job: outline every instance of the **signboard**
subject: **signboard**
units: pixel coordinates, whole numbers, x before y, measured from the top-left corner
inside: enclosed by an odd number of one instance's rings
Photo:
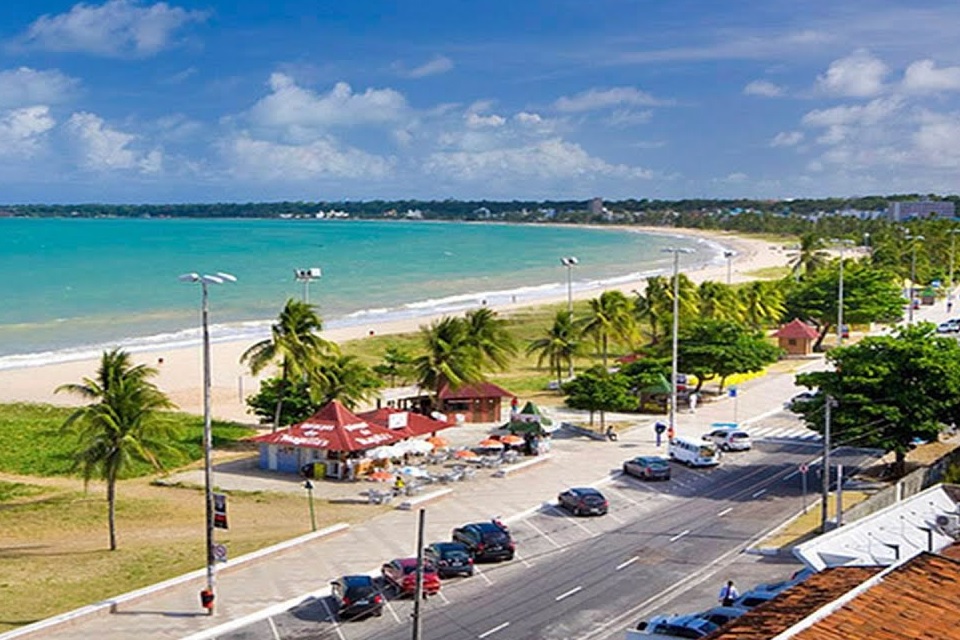
[[[407,412],[402,412],[398,413],[391,413],[388,417],[388,427],[391,429],[402,429],[406,427],[408,423],[408,416]]]
[[[227,562],[227,550],[224,544],[217,544],[213,546],[213,551],[214,559],[218,562]]]
[[[809,471],[809,465],[805,463],[801,463],[798,468],[800,473],[805,474]]]
[[[733,398],[737,397],[737,387],[733,386],[728,389],[728,395]]]
[[[213,494],[214,506],[214,527],[217,528],[228,529],[227,516],[227,509],[226,505],[227,497],[225,494],[217,494]]]

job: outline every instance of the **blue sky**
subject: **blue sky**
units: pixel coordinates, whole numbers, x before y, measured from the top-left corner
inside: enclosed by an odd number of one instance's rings
[[[111,203],[424,198],[497,199],[748,197],[763,198],[839,196],[902,192],[957,193],[960,173],[960,2],[948,1],[786,0],[471,0],[263,0],[115,0],[81,3],[35,0],[0,3],[0,203]]]

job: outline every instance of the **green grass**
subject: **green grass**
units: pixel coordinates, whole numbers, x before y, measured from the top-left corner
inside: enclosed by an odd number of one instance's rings
[[[784,266],[774,266],[772,267],[767,267],[754,270],[745,273],[745,275],[754,279],[761,279],[768,280],[781,279],[787,276],[791,273],[791,268]]]
[[[9,502],[21,498],[26,498],[38,496],[46,492],[45,488],[40,486],[16,482],[10,482],[0,481],[0,503]]]
[[[60,432],[61,426],[74,409],[41,404],[16,403],[0,405],[0,437],[5,444],[0,450],[0,472],[47,477],[75,475],[73,471],[75,439]],[[164,468],[176,468],[202,458],[202,442],[203,422],[201,417],[178,412],[162,413],[158,419],[174,427],[177,434],[174,451],[164,452],[160,460]],[[214,445],[220,448],[227,448],[236,441],[254,433],[251,428],[233,423],[215,421],[213,425]],[[138,477],[153,473],[153,468],[145,462],[134,461],[126,468],[123,478]]]

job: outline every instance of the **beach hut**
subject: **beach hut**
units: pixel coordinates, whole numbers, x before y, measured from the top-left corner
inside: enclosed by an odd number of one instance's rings
[[[514,394],[490,382],[483,382],[474,384],[465,385],[453,390],[449,385],[445,385],[440,391],[439,396],[440,411],[447,415],[464,415],[464,421],[472,423],[483,422],[500,422],[504,420],[502,399],[507,398],[513,398]]]
[[[789,323],[781,327],[774,335],[778,338],[779,346],[782,349],[789,355],[796,356],[806,356],[811,354],[813,346],[818,336],[817,330],[799,319],[794,319]]]
[[[363,473],[370,461],[360,459],[360,453],[401,440],[408,436],[391,431],[385,427],[357,416],[336,400],[327,404],[307,420],[283,430],[255,437],[253,441],[259,444],[260,451],[259,466],[263,469],[287,473],[299,473],[306,468],[313,468],[313,477],[351,478]]]

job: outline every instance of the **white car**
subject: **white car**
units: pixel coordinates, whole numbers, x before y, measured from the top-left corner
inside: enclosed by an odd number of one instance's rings
[[[938,333],[955,333],[960,332],[960,319],[950,319],[943,322],[938,325],[937,330]]]
[[[752,449],[752,441],[748,433],[738,429],[725,428],[711,431],[703,436],[703,440],[715,444],[722,451],[743,451]]]

